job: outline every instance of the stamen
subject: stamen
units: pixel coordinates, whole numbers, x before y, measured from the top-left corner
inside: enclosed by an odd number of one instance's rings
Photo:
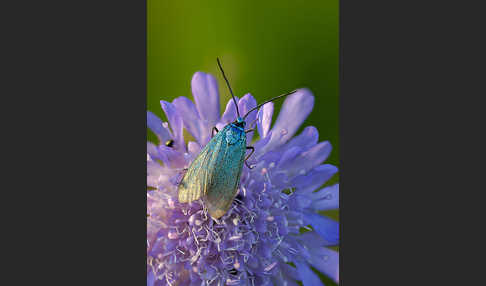
[[[263,269],[265,270],[263,271],[267,272],[274,268],[277,264],[277,262],[274,262]]]

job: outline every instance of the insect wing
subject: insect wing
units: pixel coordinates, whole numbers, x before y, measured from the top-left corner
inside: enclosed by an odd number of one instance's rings
[[[211,177],[208,188],[203,197],[206,206],[210,214],[214,218],[218,218],[224,215],[229,209],[236,194],[246,151],[246,135],[243,131],[229,125],[220,132],[222,136],[220,143],[215,150],[214,155],[208,166],[210,170]]]
[[[218,142],[220,142],[222,134],[218,133],[212,138],[199,154],[189,167],[178,187],[178,200],[182,203],[187,203],[199,199],[206,191],[208,187],[208,182],[210,179],[210,170],[207,166],[214,155],[214,151],[217,149]]]

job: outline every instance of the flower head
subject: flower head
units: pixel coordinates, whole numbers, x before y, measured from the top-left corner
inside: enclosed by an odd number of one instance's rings
[[[323,163],[332,149],[328,141],[318,143],[318,133],[315,127],[306,127],[298,136],[293,136],[313,108],[314,98],[309,90],[301,89],[286,98],[279,115],[272,128],[273,103],[266,104],[246,117],[247,127],[256,123],[259,139],[253,143],[255,151],[248,161],[254,168],[243,167],[238,194],[228,212],[218,220],[211,219],[200,200],[185,204],[179,203],[177,186],[184,168],[188,167],[211,138],[212,127],[216,126],[219,130],[236,119],[236,110],[233,100],[228,101],[224,114],[220,117],[218,85],[214,77],[198,71],[192,78],[192,88],[195,104],[186,97],[179,97],[172,102],[160,101],[169,123],[162,121],[151,112],[147,113],[148,126],[158,137],[160,144],[147,143],[147,212],[147,285],[297,285],[296,281],[302,281],[305,286],[322,284],[311,266],[338,282],[338,253],[326,247],[337,245],[339,240],[339,223],[316,212],[338,208],[339,194],[339,184],[325,187],[321,186],[338,171],[335,166]],[[249,93],[237,101],[241,115],[256,106],[256,101]],[[184,142],[183,129],[187,130],[196,141]],[[247,134],[247,142],[252,142],[253,131]]]

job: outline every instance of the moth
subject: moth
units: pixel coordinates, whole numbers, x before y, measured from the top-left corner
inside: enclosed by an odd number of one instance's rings
[[[245,130],[246,124],[245,118],[253,111],[258,109],[263,105],[277,99],[294,93],[294,91],[275,97],[261,104],[250,110],[242,117],[240,115],[237,102],[230,85],[218,58],[217,60],[218,66],[225,80],[235,105],[237,113],[237,117],[234,122],[228,124],[220,131],[214,126],[212,130],[212,138],[190,165],[180,181],[178,188],[178,199],[180,203],[189,203],[202,197],[203,202],[211,217],[217,219],[223,216],[229,209],[237,193],[242,169],[244,162],[250,170],[253,167],[248,165],[246,161],[254,153],[254,147],[247,146],[246,133],[255,131],[253,129]],[[250,154],[245,157],[246,150],[250,150]],[[218,132],[214,135],[214,131]]]

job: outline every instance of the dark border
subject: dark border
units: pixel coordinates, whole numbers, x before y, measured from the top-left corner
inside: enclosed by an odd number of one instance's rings
[[[473,233],[484,223],[477,210],[483,209],[484,200],[474,197],[483,190],[484,154],[484,103],[478,102],[484,100],[484,36],[484,18],[479,7],[471,7],[471,3],[456,3],[424,1],[373,1],[341,0],[340,11],[340,66],[341,70],[340,121],[340,227],[341,285],[474,285],[483,280],[480,269],[482,263],[472,259],[484,246],[484,236]]]
[[[2,83],[3,106],[2,117],[2,141],[11,145],[1,147],[8,154],[2,155],[3,170],[2,182],[8,185],[3,188],[2,203],[3,217],[8,223],[2,232],[2,241],[8,251],[1,251],[5,260],[2,279],[10,280],[2,285],[35,285],[39,284],[60,285],[146,285],[146,123],[146,1],[35,1],[18,3],[17,7],[2,7],[2,19],[7,30],[2,39],[2,59],[3,78]]]

